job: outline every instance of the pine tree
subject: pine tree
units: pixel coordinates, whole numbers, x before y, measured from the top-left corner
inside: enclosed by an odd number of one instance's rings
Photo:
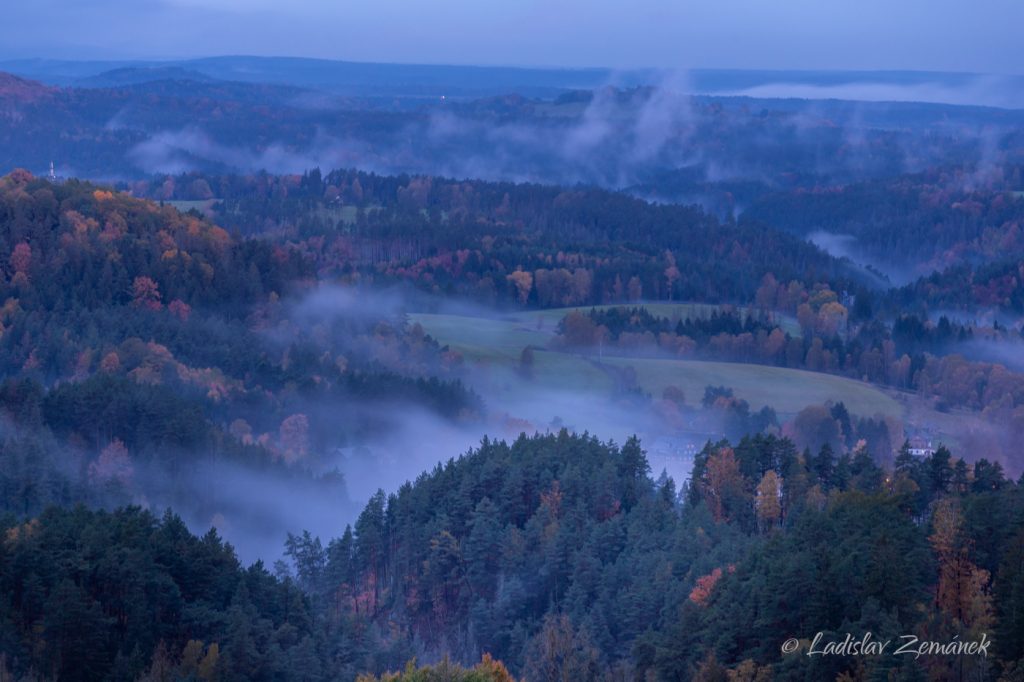
[[[464,553],[467,566],[467,575],[471,589],[476,597],[484,596],[489,598],[493,596],[499,574],[503,535],[499,517],[499,510],[488,497],[484,497],[476,506],[470,518],[469,527],[469,534],[465,542]]]
[[[953,475],[953,470],[951,464],[951,452],[944,446],[940,446],[932,456],[927,460],[925,464],[930,490],[933,496],[942,495],[949,491]]]
[[[833,474],[831,482],[833,488],[840,491],[844,491],[848,488],[852,474],[852,461],[849,453],[845,453],[838,458]]]
[[[894,474],[906,473],[908,475],[912,475],[917,467],[917,461],[911,453],[909,440],[905,440],[897,454],[894,463]]]
[[[645,454],[641,448],[639,440],[636,436],[631,436],[621,448],[618,472],[623,485],[622,506],[627,511],[637,504],[641,498],[650,491],[650,466]]]
[[[239,679],[250,679],[256,676],[262,662],[254,632],[256,614],[249,597],[248,589],[244,580],[241,581],[233,599],[229,613],[228,630],[224,655],[226,660],[225,671],[229,677]]]
[[[953,471],[951,481],[951,490],[954,494],[961,495],[965,493],[969,490],[970,484],[968,467],[962,458],[958,458],[953,467]]]
[[[850,487],[857,490],[870,493],[879,491],[884,483],[885,472],[876,464],[867,449],[862,447],[855,451],[851,464],[851,472],[852,476]]]
[[[817,455],[813,458],[812,467],[814,473],[823,489],[827,490],[832,486],[835,463],[835,459],[833,450],[830,444],[826,442],[821,447]]]
[[[103,615],[100,605],[69,578],[65,578],[56,585],[46,602],[43,634],[46,645],[47,655],[53,674],[63,680],[97,680],[110,661],[104,645],[109,625],[108,619]]]
[[[997,614],[994,643],[1001,659],[1008,662],[1024,661],[1024,528],[1021,528],[1011,539],[998,569],[994,583]]]

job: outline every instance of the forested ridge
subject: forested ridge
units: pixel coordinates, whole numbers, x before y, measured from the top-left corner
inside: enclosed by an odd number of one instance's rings
[[[824,187],[804,187],[762,196],[744,212],[743,219],[760,221],[810,238],[892,277],[899,284],[879,300],[880,307],[888,313],[956,310],[968,317],[993,312],[1014,320],[1022,314],[1022,221],[1024,214],[1022,167],[1017,161],[1000,164],[944,166],[891,178]]]
[[[498,179],[520,178],[565,186],[581,182],[617,189],[627,187],[657,200],[685,201],[701,198],[726,213],[776,189],[890,176],[921,164],[968,163],[986,156],[991,139],[961,132],[986,126],[1009,130],[1010,146],[1021,119],[1018,111],[924,104],[808,102],[683,94],[673,84],[603,87],[593,91],[554,88],[545,99],[510,93],[475,100],[416,89],[387,96],[374,90],[360,98],[279,83],[280,73],[269,83],[240,82],[204,77],[195,68],[109,73],[100,78],[78,80],[74,87],[53,87],[0,72],[0,160],[6,168],[44,169],[49,159],[81,176],[137,178],[182,169],[216,173],[295,172],[318,165],[352,165],[392,174],[407,172]],[[231,75],[248,80],[253,74],[247,68]]]
[[[700,209],[649,205],[615,193],[411,176],[389,177],[351,171],[284,176],[218,176],[193,173],[122,185],[139,195],[160,199],[207,199],[219,224],[287,237],[325,271],[354,271],[388,281],[407,280],[429,290],[456,293],[489,302],[522,302],[539,306],[582,305],[661,299],[744,303],[751,300],[762,277],[769,273],[784,286],[795,280],[808,289],[819,283],[874,299],[874,312],[889,315],[957,310],[966,315],[996,312],[1014,319],[1021,311],[1021,178],[1019,166],[1009,164],[991,169],[954,168],[884,181],[807,187],[765,194],[735,221],[712,218]],[[866,272],[814,253],[806,242],[788,236],[813,237],[836,254],[867,265]],[[888,274],[910,283],[886,290]],[[529,275],[529,288],[524,276],[508,279],[517,268]]]
[[[358,672],[401,670],[409,660],[481,663],[480,679],[508,679],[484,654],[499,658],[517,679],[716,679],[726,674],[775,679],[833,679],[837,674],[894,675],[896,680],[953,674],[962,663],[973,673],[1013,676],[1024,658],[1021,584],[1024,576],[1024,498],[1020,484],[1007,480],[998,466],[981,461],[969,468],[944,449],[922,460],[904,450],[891,469],[879,467],[862,451],[836,458],[830,449],[800,453],[788,440],[762,436],[710,444],[700,453],[691,484],[678,491],[670,479],[650,479],[648,460],[636,440],[618,446],[564,433],[490,442],[419,477],[392,494],[377,493],[349,531],[325,544],[308,534],[292,535],[287,544],[288,565],[243,569],[214,531],[197,539],[171,514],[160,519],[134,507],[111,513],[52,509],[32,519],[4,521],[2,634],[7,670],[72,679],[350,679]],[[778,647],[786,638],[866,630],[882,638],[910,633],[925,639],[976,638],[984,631],[993,643],[989,658],[928,656],[863,658],[783,656]]]
[[[938,270],[962,262],[971,262],[1020,254],[1023,247],[1020,233],[1024,207],[1017,194],[1024,185],[1021,165],[1014,163],[1004,165],[942,166],[920,173],[827,187],[803,188],[771,194],[758,200],[743,213],[746,218],[761,220],[802,235],[820,231],[855,237],[857,250],[874,259],[893,265],[908,263]]]
[[[8,0],[0,19],[0,682],[1024,682],[1024,52],[1024,3],[744,2],[519,3],[184,0]]]
[[[855,274],[808,243],[760,224],[724,224],[695,206],[656,205],[618,193],[584,187],[562,188],[540,185],[451,180],[424,176],[385,176],[353,171],[336,171],[323,175],[317,170],[300,176],[181,176],[158,183],[139,182],[126,186],[139,195],[159,199],[178,195],[220,197],[212,210],[219,224],[244,231],[257,231],[283,237],[313,261],[321,272],[347,274],[381,282],[408,281],[429,291],[460,295],[490,303],[553,306],[642,299],[733,301],[750,299],[764,273],[775,272],[779,278],[800,280],[808,286],[819,280],[852,282]]]
[[[242,478],[249,485],[272,486],[279,497],[303,488],[311,499],[346,507],[352,502],[333,453],[343,446],[352,449],[394,428],[396,414],[380,406],[412,405],[443,423],[471,422],[483,415],[484,403],[460,378],[457,358],[395,313],[358,317],[318,304],[312,266],[291,247],[235,236],[205,219],[84,182],[51,183],[18,170],[0,180],[0,486],[0,511],[31,517],[56,504],[112,508],[132,502],[157,510],[170,506],[198,526],[230,525],[250,536],[284,533],[279,515],[265,509],[242,486],[212,485],[212,480]]]
[[[716,219],[696,207],[661,206],[601,190],[338,171],[290,176],[177,176],[130,187],[148,200],[79,181],[50,183],[18,170],[0,181],[0,366],[0,486],[4,534],[0,557],[0,672],[14,679],[233,680],[474,680],[947,679],[963,670],[977,679],[1016,679],[1023,665],[1024,497],[1002,467],[1013,448],[913,453],[894,424],[878,415],[851,415],[842,403],[809,406],[784,425],[769,406],[756,412],[728,386],[709,386],[691,411],[680,391],[617,396],[654,410],[674,402],[691,427],[709,414],[732,439],[706,443],[685,484],[653,471],[638,438],[616,444],[564,431],[493,440],[376,494],[337,538],[291,524],[280,563],[248,567],[211,526],[250,529],[272,521],[297,494],[346,512],[350,490],[336,463],[381,464],[363,444],[393,433],[414,409],[429,426],[484,423],[489,399],[469,386],[477,367],[431,337],[370,285],[406,284],[420,291],[522,310],[574,306],[551,335],[552,349],[750,362],[839,374],[917,392],[943,409],[974,410],[1013,436],[1024,422],[1024,383],[1006,367],[949,354],[979,336],[1008,342],[1015,330],[910,311],[878,320],[898,294],[918,299],[917,288],[881,293],[846,263],[767,225]],[[991,638],[990,658],[818,658],[780,654],[784,639],[869,630],[880,637]],[[710,315],[668,319],[643,307],[642,301],[720,303]],[[397,467],[438,444],[404,439]],[[214,202],[173,209],[180,184]]]

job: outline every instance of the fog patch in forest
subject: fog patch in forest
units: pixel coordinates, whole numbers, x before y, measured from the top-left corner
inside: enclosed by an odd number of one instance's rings
[[[622,91],[609,87],[596,89],[581,114],[575,119],[533,119],[497,121],[446,109],[430,109],[397,132],[340,138],[321,128],[312,143],[302,148],[278,139],[258,148],[226,144],[198,127],[158,131],[128,151],[128,159],[145,172],[174,174],[213,167],[242,172],[300,173],[312,167],[331,168],[353,167],[381,173],[420,173],[489,180],[591,183],[619,188],[632,183],[645,172],[655,167],[688,165],[694,159],[686,144],[694,128],[691,98],[686,92],[685,75],[670,72],[654,87],[644,91]],[[314,100],[313,106],[331,108],[332,100]],[[122,113],[117,114],[108,125],[124,126]]]
[[[183,455],[190,462],[187,468],[179,467],[172,458],[131,462],[120,490],[109,487],[119,481],[91,485],[101,506],[119,506],[126,503],[139,504],[158,513],[172,507],[198,535],[214,528],[235,547],[241,560],[247,564],[260,559],[269,565],[282,556],[287,533],[308,530],[325,539],[341,535],[346,525],[354,522],[365,504],[378,489],[394,493],[400,485],[477,445],[487,430],[483,423],[461,424],[439,416],[416,404],[394,401],[363,402],[353,398],[319,405],[319,415],[310,410],[312,419],[329,419],[332,413],[341,415],[336,440],[292,463],[262,459],[243,462],[207,453]],[[341,426],[371,419],[386,425],[367,434],[355,434]],[[70,469],[64,475],[72,482],[81,474]]]
[[[843,102],[839,108],[812,99],[799,109],[785,106],[766,115],[764,124],[753,113],[728,102],[729,124],[743,137],[738,141],[725,138],[726,148],[707,144],[701,132],[720,129],[719,101],[696,100],[685,71],[667,72],[651,87],[619,89],[613,84],[555,101],[512,99],[509,111],[486,102],[432,103],[411,111],[395,125],[369,130],[332,119],[318,124],[312,141],[270,137],[268,142],[232,144],[198,127],[158,131],[128,150],[128,160],[145,172],[177,174],[190,171],[300,173],[311,168],[353,168],[385,174],[421,174],[495,181],[590,184],[612,189],[654,185],[658,198],[675,201],[704,189],[693,184],[758,183],[769,189],[791,182],[772,160],[797,148],[804,156],[804,171],[822,178],[848,182],[851,177],[920,169],[949,154],[912,127],[898,126],[885,142],[884,154],[871,141],[879,125],[865,123],[865,101]],[[999,151],[998,133],[946,130],[948,136],[996,135],[992,143],[978,139],[978,183],[993,164],[985,150]],[[661,174],[690,169],[699,177],[670,192],[659,186]],[[330,111],[339,102],[310,94],[312,109]],[[124,112],[118,112],[107,125],[124,126]],[[828,151],[836,144],[841,154]],[[939,124],[925,123],[928,130]]]
[[[977,339],[966,342],[958,343],[951,347],[951,351],[960,353],[968,358],[979,361],[1000,364],[1015,372],[1024,372],[1024,338],[1013,340]]]
[[[420,405],[386,400],[368,401],[357,398],[295,403],[288,406],[308,414],[312,427],[322,431],[337,428],[336,437],[329,437],[304,460],[293,465],[297,475],[285,478],[253,468],[217,462],[198,469],[186,479],[196,500],[217,500],[182,512],[198,530],[213,523],[238,549],[244,560],[262,558],[269,561],[280,556],[286,533],[307,529],[324,539],[339,536],[347,523],[353,523],[368,498],[380,488],[389,493],[438,465],[470,450],[484,438],[514,440],[520,433],[553,432],[563,429],[621,443],[636,433],[651,443],[669,431],[648,402],[624,399],[610,391],[574,390],[528,379],[509,367],[480,366],[467,361],[459,376],[485,398],[486,412],[480,419],[454,420],[440,416]],[[421,297],[406,298],[401,291],[322,286],[286,303],[290,319],[312,326],[331,319],[351,319],[369,322],[383,317],[400,318],[405,310],[420,309],[428,302]],[[680,483],[688,476],[692,462],[685,458],[666,458],[651,452],[652,475],[656,477],[665,469]],[[437,309],[500,317],[503,312],[436,298]],[[345,495],[337,495],[337,486],[318,488],[314,477],[336,471],[343,475]]]
[[[282,141],[277,141],[258,148],[235,146],[223,144],[201,129],[192,127],[176,131],[166,130],[155,133],[129,150],[127,156],[129,161],[147,173],[176,174],[205,169],[226,170],[236,172],[252,172],[265,171],[273,173],[299,174],[310,168],[338,168],[359,165],[369,170],[378,170],[365,162],[369,152],[367,144],[357,140],[342,140],[318,130],[313,142],[303,149],[299,149]]]
[[[297,301],[293,307],[293,317],[301,321],[308,322],[325,319],[343,318],[364,321],[385,318],[394,318],[408,307],[405,297],[397,288],[389,289],[372,289],[361,287],[351,287],[328,285],[322,285],[314,289]]]
[[[419,138],[429,142],[418,162],[417,172],[496,180],[595,183],[602,186],[620,188],[636,182],[643,173],[657,167],[687,165],[693,161],[692,151],[684,148],[693,128],[692,98],[686,92],[685,75],[670,71],[653,87],[640,91],[621,91],[609,85],[593,91],[583,110],[577,117],[565,119],[537,119],[498,123],[475,118],[452,111],[433,111]]]
[[[269,565],[282,556],[287,533],[304,527],[328,537],[340,534],[346,520],[356,507],[356,501],[346,495],[346,488],[340,477],[316,476],[307,471],[286,469],[282,466],[248,465],[211,457],[200,457],[188,472],[178,472],[174,477],[160,465],[136,468],[136,476],[142,483],[142,498],[134,501],[142,502],[157,512],[169,507],[180,515],[195,533],[202,534],[213,528],[235,548],[241,561],[247,564],[261,559]],[[167,489],[168,481],[173,481],[173,489]]]
[[[835,258],[846,259],[860,267],[862,273],[869,277],[873,285],[881,287],[900,286],[914,281],[919,275],[913,270],[917,265],[908,263],[904,268],[872,258],[859,246],[857,238],[853,235],[833,233],[821,230],[809,233],[806,239]],[[880,277],[879,272],[886,278]]]
[[[354,522],[370,497],[379,489],[392,494],[404,481],[413,480],[420,474],[478,444],[483,434],[478,428],[457,425],[418,406],[405,403],[377,403],[365,406],[354,400],[329,405],[331,411],[372,412],[374,417],[388,422],[389,428],[370,437],[329,447],[325,452],[311,453],[308,460],[291,465],[292,471],[245,466],[230,462],[206,460],[187,475],[184,482],[198,503],[192,508],[174,505],[196,530],[201,532],[214,525],[237,549],[243,561],[265,560],[268,564],[282,555],[287,534],[307,530],[325,539],[342,535],[346,525]],[[349,435],[339,433],[339,440]]]

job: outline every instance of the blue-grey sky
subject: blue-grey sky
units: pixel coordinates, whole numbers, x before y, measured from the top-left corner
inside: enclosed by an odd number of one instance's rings
[[[0,26],[0,57],[109,58],[174,58],[234,54],[303,56],[364,61],[541,66],[663,67],[668,68],[899,69],[1024,73],[1024,3],[1020,0],[564,0],[28,0],[9,3]]]

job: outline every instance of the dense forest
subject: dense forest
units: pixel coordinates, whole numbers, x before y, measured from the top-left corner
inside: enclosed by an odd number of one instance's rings
[[[767,226],[720,221],[696,208],[657,206],[601,190],[379,176],[349,171],[293,176],[179,176],[130,187],[149,201],[79,181],[51,183],[19,170],[0,181],[3,260],[0,406],[4,416],[0,485],[6,520],[3,663],[14,678],[107,679],[413,679],[750,679],[888,675],[943,677],[957,660],[978,675],[1012,675],[1019,665],[1022,502],[1013,447],[1024,404],[1024,379],[1004,367],[952,354],[981,337],[1008,343],[1014,329],[911,313],[885,317],[887,298],[845,262]],[[411,284],[420,296],[442,294],[519,309],[582,306],[558,319],[551,347],[571,352],[723,360],[837,374],[912,391],[1008,428],[1004,443],[980,452],[913,455],[891,419],[849,413],[842,402],[808,407],[784,424],[770,407],[755,411],[728,386],[708,386],[698,406],[678,393],[620,398],[695,424],[715,424],[731,441],[710,442],[696,455],[689,481],[654,478],[640,441],[618,445],[563,431],[506,441],[485,439],[478,448],[371,499],[336,538],[293,525],[272,571],[259,562],[247,569],[215,530],[199,539],[187,527],[255,528],[275,513],[205,480],[245,471],[340,508],[352,505],[345,474],[373,462],[332,457],[392,431],[405,404],[452,424],[487,420],[487,400],[470,387],[476,368],[406,319],[403,303],[370,294],[369,284]],[[935,639],[988,636],[996,647],[990,659],[817,659],[806,665],[778,652],[783,639],[854,629]],[[713,303],[706,315],[669,318],[645,308],[643,299]],[[223,198],[182,214],[168,203],[182,185]],[[333,283],[364,286],[363,301]],[[71,620],[94,624],[79,634]]]
[[[270,573],[259,564],[245,570],[215,532],[195,538],[173,514],[159,519],[135,507],[108,513],[50,510],[27,522],[6,521],[2,556],[4,666],[17,675],[58,673],[61,679],[349,679],[356,670],[400,670],[416,655],[441,667],[403,672],[396,679],[512,679],[506,672],[529,679],[719,679],[832,679],[839,675],[943,678],[965,664],[970,675],[1001,673],[1010,680],[1023,662],[1024,500],[1021,487],[984,459],[968,466],[944,448],[921,460],[904,449],[891,469],[879,467],[863,450],[837,458],[829,447],[801,453],[786,439],[759,437],[708,445],[697,458],[691,483],[678,490],[672,479],[651,480],[647,458],[636,440],[619,447],[564,432],[506,442],[484,441],[479,448],[423,474],[391,495],[375,494],[351,528],[325,545],[307,533],[288,538],[287,560]],[[989,657],[871,656],[856,660],[781,654],[779,647],[790,636],[807,642],[819,631],[838,635],[863,629],[885,638],[911,634],[923,640],[990,638]]]
[[[177,187],[201,184],[205,195],[224,197],[213,206],[215,221],[229,228],[278,235],[314,262],[318,272],[382,282],[408,281],[429,291],[474,298],[483,302],[550,307],[646,299],[732,301],[751,299],[763,275],[771,271],[785,281],[798,280],[808,287],[821,280],[855,284],[856,273],[814,247],[762,225],[725,225],[696,207],[652,205],[621,194],[584,188],[568,189],[537,185],[448,180],[428,177],[386,176],[340,171],[323,176],[315,171],[301,176],[204,177],[199,175],[169,178],[160,183],[135,183],[129,188],[138,195],[157,199],[176,196]]]
[[[512,257],[533,279],[526,301],[538,305],[580,305],[647,299],[750,301],[760,277],[768,272],[785,285],[795,279],[808,288],[820,282],[874,299],[874,313],[954,311],[977,318],[996,314],[1002,323],[1021,316],[1020,227],[1022,204],[1020,166],[1008,164],[982,172],[958,167],[936,177],[909,175],[887,183],[816,188],[769,193],[742,213],[738,223],[719,224],[711,241],[701,232],[719,223],[707,214],[672,206],[647,206],[620,195],[580,189],[574,192],[536,186],[444,181],[437,178],[387,177],[352,172],[323,175],[316,171],[299,176],[215,176],[188,174],[122,185],[140,196],[207,203],[220,225],[286,236],[308,249],[320,268],[334,269],[342,257],[379,277],[410,279],[422,286],[488,300],[514,300],[519,292],[503,286],[501,274],[485,266],[497,258],[507,270]],[[591,296],[579,295],[565,278],[582,268],[592,272]],[[829,262],[807,250],[807,243],[781,237],[786,231],[807,237],[845,263]],[[714,254],[717,271],[706,270],[694,254]],[[477,291],[451,281],[464,272],[480,285]],[[607,240],[620,241],[630,252],[602,250]],[[683,229],[694,248],[680,249],[676,239]],[[704,288],[686,274],[692,269],[710,284]],[[675,280],[667,271],[674,264],[683,275]],[[725,274],[741,282],[740,286],[724,284]],[[560,269],[543,261],[561,256]],[[745,271],[731,269],[745,262]]]
[[[277,83],[232,81],[172,66],[148,74],[131,68],[53,86],[0,73],[0,164],[12,169],[0,181],[0,680],[473,682],[863,680],[1024,680],[1024,136],[1020,110],[937,105],[692,96],[647,81],[585,91],[550,84],[528,95],[426,97],[427,85],[385,96],[364,87],[359,95]],[[893,646],[859,655],[814,655],[817,646],[867,634]],[[928,651],[929,642],[983,647],[985,655]],[[891,653],[912,639],[910,655]]]
[[[413,404],[441,423],[474,422],[485,412],[482,399],[460,381],[457,358],[395,313],[362,317],[325,304],[312,291],[312,265],[293,249],[257,240],[243,240],[201,218],[76,181],[55,185],[18,171],[0,181],[0,258],[5,264],[0,290],[0,352],[3,425],[0,510],[35,515],[51,504],[85,503],[109,507],[132,502],[187,511],[188,522],[232,524],[255,535],[284,532],[281,522],[244,493],[208,484],[208,477],[243,478],[290,496],[305,486],[323,504],[351,505],[335,452],[340,448],[356,449],[393,430],[397,414],[385,408]]]
[[[1003,165],[953,166],[933,169],[925,173],[810,190],[804,188],[763,197],[744,212],[745,217],[770,223],[803,235],[819,231],[855,238],[853,248],[865,257],[891,268],[906,264],[908,254],[912,266],[924,274],[962,262],[975,263],[979,260],[1019,256],[1024,248],[1020,234],[1024,205],[1016,194],[1024,184],[1022,166],[1012,163]]]

